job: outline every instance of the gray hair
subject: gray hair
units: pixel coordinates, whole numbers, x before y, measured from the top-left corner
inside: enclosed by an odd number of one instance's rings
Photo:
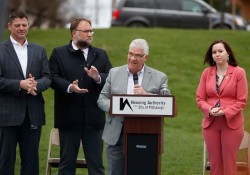
[[[146,40],[144,39],[139,39],[141,38],[137,39],[134,39],[131,43],[129,47],[129,49],[134,48],[138,48],[143,49],[144,54],[147,55],[149,54],[149,46]]]

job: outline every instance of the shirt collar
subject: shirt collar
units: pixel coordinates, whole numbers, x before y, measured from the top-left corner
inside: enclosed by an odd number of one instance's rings
[[[10,39],[12,43],[12,44],[17,45],[22,45],[19,43],[10,35]],[[26,40],[25,38],[25,43],[21,46],[27,46],[28,44],[27,38]]]
[[[83,52],[87,55],[88,55],[89,47],[82,49]],[[75,45],[73,41],[72,42],[72,46],[74,50],[78,50],[79,48]]]
[[[144,64],[142,68],[139,72],[136,73],[139,75],[143,74],[144,72]],[[130,75],[133,75],[129,70],[127,66],[127,70]]]

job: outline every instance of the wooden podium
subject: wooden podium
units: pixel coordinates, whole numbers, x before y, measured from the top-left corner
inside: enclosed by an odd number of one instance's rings
[[[123,95],[118,94],[110,96],[111,101],[110,112],[112,116],[124,116],[124,142],[125,164],[125,175],[161,175],[161,154],[163,153],[164,123],[164,117],[175,117],[175,100],[174,96],[146,95],[148,96],[128,95]]]

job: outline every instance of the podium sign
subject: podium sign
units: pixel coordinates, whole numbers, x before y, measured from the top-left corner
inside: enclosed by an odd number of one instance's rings
[[[166,116],[174,116],[174,106],[175,108],[174,101],[174,96],[153,95],[148,95],[144,96],[140,95],[141,96],[135,95],[122,95],[114,94],[116,95],[111,95],[111,105],[110,110],[111,108],[110,114],[116,116],[145,116],[143,117],[151,116],[149,117],[156,116],[154,117],[159,116],[159,117]]]
[[[161,173],[161,155],[163,151],[163,136],[164,134],[163,129],[164,125],[163,121],[165,116],[174,117],[175,115],[175,100],[174,96],[168,95],[138,95],[116,94],[112,94],[110,98],[110,115],[115,117],[116,116],[124,116],[124,123],[123,127],[124,135],[124,143],[125,165],[125,175],[137,175],[141,174],[160,175]]]

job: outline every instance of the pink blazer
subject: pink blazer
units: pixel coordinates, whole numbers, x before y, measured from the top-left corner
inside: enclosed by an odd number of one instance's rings
[[[202,74],[197,90],[196,95],[196,101],[199,109],[201,109],[204,115],[202,122],[202,127],[207,128],[213,121],[214,117],[209,115],[209,110],[215,105],[219,98],[221,107],[225,114],[227,120],[227,124],[231,129],[236,129],[243,125],[244,119],[242,113],[243,109],[246,105],[248,94],[248,86],[245,71],[243,68],[238,67],[234,67],[229,65],[227,70],[226,75],[220,87],[220,93],[218,94],[216,90],[216,66],[212,66],[205,69]]]

